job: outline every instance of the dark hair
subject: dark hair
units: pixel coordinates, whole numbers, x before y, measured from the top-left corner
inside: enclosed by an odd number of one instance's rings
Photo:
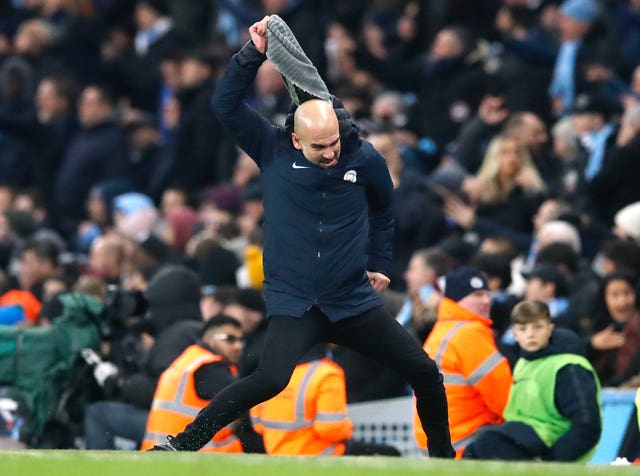
[[[511,315],[511,322],[514,324],[526,324],[541,320],[551,321],[550,311],[548,305],[542,301],[534,300],[524,300],[517,304],[513,309]]]
[[[603,257],[613,262],[616,269],[627,268],[636,273],[640,272],[640,246],[635,241],[619,239],[607,242],[602,249],[602,253]]]
[[[72,78],[62,75],[49,75],[51,76],[46,76],[41,79],[40,83],[47,81],[52,83],[58,96],[66,100],[67,104],[69,110],[73,110],[77,100],[78,94],[78,85]]]
[[[504,254],[480,253],[472,259],[472,265],[480,270],[489,278],[498,278],[501,280],[500,289],[506,289],[512,284],[510,258]]]
[[[29,251],[33,252],[39,261],[50,261],[56,268],[59,264],[59,256],[60,250],[56,244],[49,240],[30,240],[24,247],[22,251],[23,253]]]
[[[463,50],[462,56],[465,56],[473,50],[474,46],[474,39],[472,35],[468,29],[463,26],[458,24],[447,26],[441,30],[448,30],[453,33],[453,34],[461,45]]]
[[[519,256],[520,252],[517,245],[514,240],[506,236],[502,235],[491,235],[484,238],[483,243],[489,241],[494,243],[499,250],[497,253],[491,253],[494,254],[500,254],[507,257],[511,261],[515,259]]]
[[[418,256],[422,258],[425,265],[432,268],[437,276],[442,276],[452,269],[453,264],[451,258],[447,252],[438,247],[433,247],[417,250],[413,255]]]
[[[84,91],[91,88],[96,90],[99,94],[102,102],[106,103],[112,106],[116,105],[118,100],[118,96],[115,92],[109,85],[103,84],[94,83],[86,86],[83,90]]]
[[[638,299],[637,276],[633,272],[627,269],[623,269],[612,272],[604,277],[597,295],[597,300],[595,308],[594,331],[596,332],[602,330],[612,323],[613,320],[609,312],[606,302],[606,292],[607,288],[611,282],[621,280],[627,282],[636,296],[636,309],[640,303]]]
[[[207,333],[220,327],[228,325],[240,330],[242,329],[241,323],[236,319],[227,315],[223,314],[218,314],[207,321],[202,330],[202,336],[206,335]]]
[[[547,245],[539,251],[536,259],[536,263],[546,263],[556,265],[563,265],[567,270],[573,274],[577,271],[579,262],[579,256],[571,246],[565,243],[555,242]]]

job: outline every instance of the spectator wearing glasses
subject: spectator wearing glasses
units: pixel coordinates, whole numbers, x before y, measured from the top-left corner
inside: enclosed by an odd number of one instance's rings
[[[180,431],[220,390],[234,381],[237,374],[236,364],[241,356],[244,341],[240,322],[231,317],[221,314],[210,319],[204,327],[199,341],[186,349],[169,367],[161,376],[157,386],[147,422],[146,431],[141,449],[145,450],[165,440],[167,435]],[[218,433],[201,451],[206,452],[241,453],[243,448],[230,425]]]

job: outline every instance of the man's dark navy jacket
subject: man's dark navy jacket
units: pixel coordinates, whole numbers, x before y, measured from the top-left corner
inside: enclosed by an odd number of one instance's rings
[[[233,57],[223,78],[216,88],[213,100],[214,111],[242,149],[257,163],[261,170],[264,208],[264,252],[265,288],[268,316],[283,315],[299,317],[315,303],[333,322],[353,316],[380,305],[381,300],[369,283],[365,270],[381,272],[387,275],[391,259],[393,226],[392,203],[392,183],[383,157],[367,142],[341,133],[342,152],[337,165],[326,169],[309,162],[300,151],[293,147],[290,131],[273,125],[245,103],[243,99],[254,79],[261,60],[240,64],[238,53]],[[349,138],[353,147],[346,147]],[[349,134],[356,133],[353,127]]]

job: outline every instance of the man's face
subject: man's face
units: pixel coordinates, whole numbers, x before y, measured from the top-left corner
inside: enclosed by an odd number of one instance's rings
[[[337,165],[340,156],[341,146],[339,131],[337,124],[335,128],[331,127],[321,128],[308,127],[301,130],[299,134],[292,133],[292,139],[294,147],[302,152],[306,159],[310,162],[324,168],[328,168]]]
[[[67,101],[59,95],[54,82],[47,80],[43,80],[38,87],[36,95],[36,107],[38,112],[38,116],[41,121],[46,123],[55,117],[66,113],[67,107]]]
[[[541,278],[537,277],[531,277],[526,284],[525,295],[526,300],[537,300],[545,302],[549,300],[554,298],[555,288],[553,284],[549,282],[544,282]]]
[[[417,294],[423,286],[434,283],[436,278],[435,271],[426,265],[425,260],[422,256],[417,255],[412,257],[404,274],[404,278],[407,285],[407,291],[409,295],[417,295]]]
[[[101,123],[107,119],[111,112],[111,105],[103,99],[99,90],[95,88],[89,87],[83,91],[78,104],[78,116],[80,124],[84,127],[91,127]]]
[[[203,340],[213,351],[231,363],[236,364],[241,356],[244,344],[242,339],[243,335],[241,330],[231,325],[224,325],[212,329],[207,333]]]
[[[459,306],[473,313],[482,317],[489,317],[491,307],[490,296],[490,292],[486,288],[472,292],[457,302]]]
[[[514,324],[513,329],[514,338],[522,349],[528,352],[534,352],[543,348],[547,345],[555,324],[553,324],[545,319],[539,319],[533,322],[518,324]]]
[[[523,143],[532,149],[538,151],[543,149],[548,142],[549,137],[544,124],[535,114],[526,114],[523,119]]]

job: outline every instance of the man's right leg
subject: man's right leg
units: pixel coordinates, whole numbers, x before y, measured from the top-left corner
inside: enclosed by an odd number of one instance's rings
[[[326,339],[328,328],[328,321],[319,311],[313,308],[300,318],[285,316],[272,316],[269,320],[266,338],[259,365],[255,372],[225,388],[198,414],[195,420],[171,440],[171,445],[178,450],[189,451],[196,451],[205,445],[218,431],[255,405],[273,397],[286,387],[295,366],[302,355],[314,345]]]

